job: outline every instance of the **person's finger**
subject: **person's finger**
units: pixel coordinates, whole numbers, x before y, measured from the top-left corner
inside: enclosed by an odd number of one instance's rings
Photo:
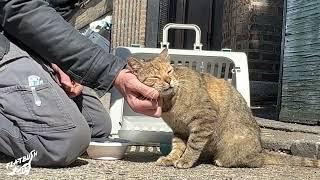
[[[161,117],[162,110],[161,107],[156,108],[158,109],[152,110],[145,110],[137,113],[140,113],[145,115],[154,117],[158,118]]]
[[[72,87],[71,91],[73,97],[80,95],[83,90],[83,86],[79,84],[75,84],[73,88]]]
[[[139,110],[150,109],[155,109],[159,106],[159,102],[157,100],[141,99],[138,98],[133,95],[128,95],[128,103],[130,103],[133,108],[134,106],[134,108]]]
[[[81,85],[75,85],[73,89],[73,90],[75,93],[75,94],[79,95],[83,90],[83,86]]]
[[[63,88],[70,98],[71,97],[75,97],[79,95],[80,95],[83,90],[83,86],[80,84],[76,83],[72,86],[63,86]]]
[[[65,85],[67,84],[62,83],[62,87],[64,90],[64,91],[69,93],[73,91],[73,89],[72,91],[73,87],[69,85]]]
[[[60,75],[61,78],[60,79],[62,85],[64,86],[73,87],[74,85],[71,80],[68,76],[63,76],[65,75],[62,76]]]
[[[143,114],[148,116],[157,117],[161,117],[162,109],[159,105],[158,107],[157,107],[154,109],[145,109],[135,108],[134,110],[135,112]]]
[[[145,85],[146,84],[141,83],[138,79],[134,79],[130,82],[132,83],[130,87],[131,87],[131,91],[140,93],[142,95],[147,98],[152,99],[158,99],[159,95],[159,92],[153,88],[150,87]]]

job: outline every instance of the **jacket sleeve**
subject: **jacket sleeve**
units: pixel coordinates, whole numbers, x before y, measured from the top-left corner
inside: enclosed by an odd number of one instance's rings
[[[114,56],[93,43],[76,30],[68,23],[51,7],[43,0],[0,0],[0,23],[5,33],[17,40],[39,55],[42,58],[49,62],[55,63],[59,66],[76,81],[82,84],[90,87],[96,90],[99,96],[101,96],[110,89],[114,80],[118,73],[126,64],[126,59],[122,59]]]

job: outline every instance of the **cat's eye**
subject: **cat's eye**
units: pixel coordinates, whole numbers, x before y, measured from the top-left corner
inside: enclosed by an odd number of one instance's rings
[[[173,71],[173,69],[169,69],[168,74],[171,74]]]
[[[161,78],[158,76],[153,76],[151,77],[150,77],[147,79],[145,80],[157,80]]]
[[[142,82],[146,85],[149,86],[153,86],[155,84],[156,80],[156,78],[151,78],[147,79],[144,81]]]

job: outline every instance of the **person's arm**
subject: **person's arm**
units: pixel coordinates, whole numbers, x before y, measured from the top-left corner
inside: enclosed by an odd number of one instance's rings
[[[120,71],[126,64],[126,60],[118,58],[108,53],[82,35],[69,24],[51,7],[43,0],[0,0],[0,22],[4,32],[20,42],[49,62],[57,64],[63,71],[70,75],[72,79],[81,84],[91,87],[97,91],[100,96],[110,89],[115,78]]]
[[[123,68],[127,63],[126,59],[118,58],[108,53],[98,46],[93,43],[77,31],[69,24],[51,7],[43,0],[0,0],[0,20],[1,26],[4,32],[20,42],[36,53],[42,58],[49,62],[56,64],[75,81],[83,85],[88,86],[96,90],[99,96],[101,96],[110,89],[113,83],[120,91],[134,111],[153,116],[159,117],[161,114],[161,108],[159,104],[153,102],[158,98],[159,93],[139,82],[135,76],[129,73]],[[145,94],[146,98],[141,99],[140,96]],[[153,91],[152,95],[144,93]]]
[[[50,6],[56,10],[59,15],[63,17],[66,21],[69,21],[72,17],[74,15],[87,3],[87,1],[81,0],[47,0],[45,1],[49,2],[49,6]]]

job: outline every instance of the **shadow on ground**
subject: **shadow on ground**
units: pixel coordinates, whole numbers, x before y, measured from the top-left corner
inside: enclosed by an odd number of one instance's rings
[[[127,153],[123,160],[125,161],[141,163],[155,162],[161,155],[159,153],[145,152],[129,152],[131,153]]]
[[[71,164],[67,166],[67,168],[71,168],[83,166],[88,164],[89,162],[83,159],[78,159]]]
[[[0,153],[0,163],[8,163],[12,161],[14,161],[14,159],[10,157],[5,155],[5,154]]]
[[[71,164],[66,167],[62,167],[65,168],[69,168],[78,167],[85,165],[87,165],[89,162],[83,159],[79,159],[79,158]],[[15,159],[4,154],[0,153],[0,164],[4,164],[14,161]],[[50,168],[53,169],[60,169],[61,167],[56,167],[54,168]],[[35,167],[37,166],[32,166]]]

